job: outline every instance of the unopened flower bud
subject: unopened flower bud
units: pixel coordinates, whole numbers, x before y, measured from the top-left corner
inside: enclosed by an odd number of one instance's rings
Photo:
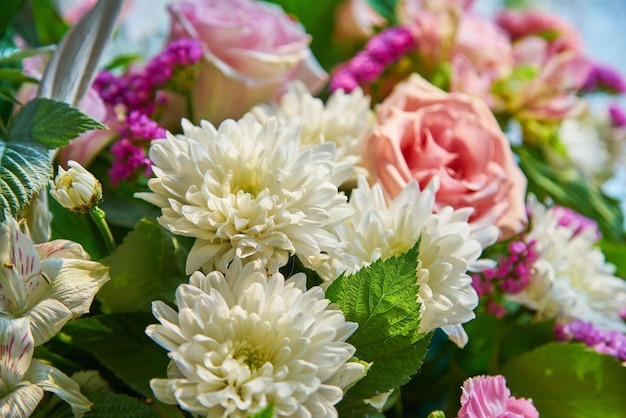
[[[52,186],[51,194],[63,207],[77,213],[88,213],[102,201],[102,188],[100,182],[88,171],[77,162],[70,160],[68,162],[69,170],[65,171],[61,166]]]

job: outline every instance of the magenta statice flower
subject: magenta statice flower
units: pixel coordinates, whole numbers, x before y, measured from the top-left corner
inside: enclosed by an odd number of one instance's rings
[[[552,211],[558,218],[558,225],[574,229],[574,237],[586,230],[590,230],[594,233],[597,239],[601,239],[601,234],[599,230],[597,222],[580,214],[572,209],[561,206],[553,206]]]
[[[500,375],[495,376],[479,376],[473,377],[465,381],[462,387],[461,403],[461,407],[458,413],[458,418],[538,418],[539,414],[531,400],[522,398],[518,399],[511,396],[511,391],[507,388],[505,378]]]
[[[611,103],[608,107],[609,114],[612,125],[617,128],[621,128],[626,126],[626,111],[617,103]]]
[[[387,29],[369,40],[362,51],[358,53],[343,67],[334,73],[329,84],[329,88],[331,92],[339,89],[350,92],[360,84],[372,83],[378,80],[387,67],[399,60],[404,55],[417,47],[412,33],[409,29],[401,26],[398,26]]]
[[[614,330],[610,331],[603,330],[598,328],[593,323],[582,321],[572,321],[567,323],[555,325],[555,339],[562,342],[569,341],[575,341],[583,343],[588,347],[600,353],[610,355],[622,362],[626,361],[626,334]]]
[[[622,76],[617,70],[602,64],[594,64],[587,78],[583,87],[583,91],[604,91],[615,94],[621,94],[626,92],[626,82]]]
[[[202,57],[203,53],[201,43],[197,39],[185,38],[181,38],[170,42],[161,53],[151,59],[144,70],[144,76],[153,86],[180,92],[188,91],[192,86],[197,76],[199,69],[197,65]]]

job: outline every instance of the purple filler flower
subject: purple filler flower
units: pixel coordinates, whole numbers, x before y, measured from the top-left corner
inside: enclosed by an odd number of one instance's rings
[[[569,341],[576,341],[584,343],[586,346],[600,353],[610,355],[623,362],[626,361],[626,335],[617,331],[607,331],[599,329],[589,322],[579,321],[573,321],[568,323],[555,325],[555,339],[562,342]]]

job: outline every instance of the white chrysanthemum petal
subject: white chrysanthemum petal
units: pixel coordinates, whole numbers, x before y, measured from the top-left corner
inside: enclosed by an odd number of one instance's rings
[[[456,210],[450,207],[440,208],[435,214],[435,194],[438,189],[438,178],[434,178],[424,190],[420,191],[418,184],[413,181],[387,206],[380,185],[376,184],[370,188],[366,180],[361,177],[350,198],[350,205],[355,209],[355,215],[337,230],[345,245],[341,254],[337,253],[317,272],[324,280],[331,281],[343,272],[352,273],[380,258],[384,259],[407,251],[421,238],[418,266],[417,282],[420,286],[418,298],[422,305],[420,332],[442,327],[456,343],[463,345],[467,339],[460,325],[474,318],[473,309],[478,305],[478,297],[471,284],[471,278],[466,272],[477,263],[485,244],[493,243],[497,237],[497,228],[493,227],[472,231],[467,221],[471,213],[471,209]]]
[[[531,215],[530,229],[524,240],[528,242],[535,241],[534,250],[538,258],[532,265],[530,283],[519,293],[509,298],[537,311],[541,317],[569,320],[580,320],[590,322],[602,329],[626,332],[626,326],[619,314],[626,304],[626,281],[613,275],[615,267],[607,263],[600,249],[596,245],[598,239],[593,229],[576,230],[576,225],[570,227],[559,225],[559,214],[551,208],[545,207],[530,196],[528,204]]]
[[[269,272],[273,273],[286,264],[290,255],[297,255],[305,266],[313,268],[322,263],[339,245],[333,229],[352,214],[345,195],[338,193],[338,186],[348,175],[343,164],[335,163],[335,148],[333,144],[321,143],[299,148],[299,126],[293,122],[270,118],[261,123],[248,114],[238,121],[226,120],[217,129],[205,121],[198,127],[182,121],[184,135],[175,136],[168,134],[166,139],[152,142],[150,153],[156,177],[148,182],[153,193],[138,193],[137,196],[161,207],[163,212],[158,221],[173,233],[197,238],[188,257],[186,269],[189,274],[201,268],[205,272],[215,270],[224,271],[235,257],[248,261],[260,260],[266,265]]]
[[[363,376],[364,365],[349,361],[356,349],[344,341],[356,330],[356,324],[346,322],[342,312],[329,304],[320,288],[306,289],[306,276],[299,274],[286,280],[279,272],[267,277],[263,265],[258,262],[243,264],[237,258],[225,275],[214,271],[205,276],[199,273],[193,274],[189,284],[179,286],[176,293],[179,311],[175,318],[172,310],[161,303],[154,305],[155,315],[161,324],[150,325],[146,331],[151,338],[170,351],[169,356],[172,362],[168,371],[168,379],[152,379],[151,385],[156,397],[166,403],[177,404],[191,413],[210,416],[247,417],[261,411],[272,402],[276,416],[337,416],[334,406],[343,396],[343,389]]]

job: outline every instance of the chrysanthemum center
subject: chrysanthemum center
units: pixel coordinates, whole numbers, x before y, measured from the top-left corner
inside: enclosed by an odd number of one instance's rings
[[[234,349],[233,358],[234,358],[247,365],[250,369],[255,370],[260,369],[267,361],[266,354],[262,348],[258,346],[252,346],[249,342],[245,341],[235,342]]]

